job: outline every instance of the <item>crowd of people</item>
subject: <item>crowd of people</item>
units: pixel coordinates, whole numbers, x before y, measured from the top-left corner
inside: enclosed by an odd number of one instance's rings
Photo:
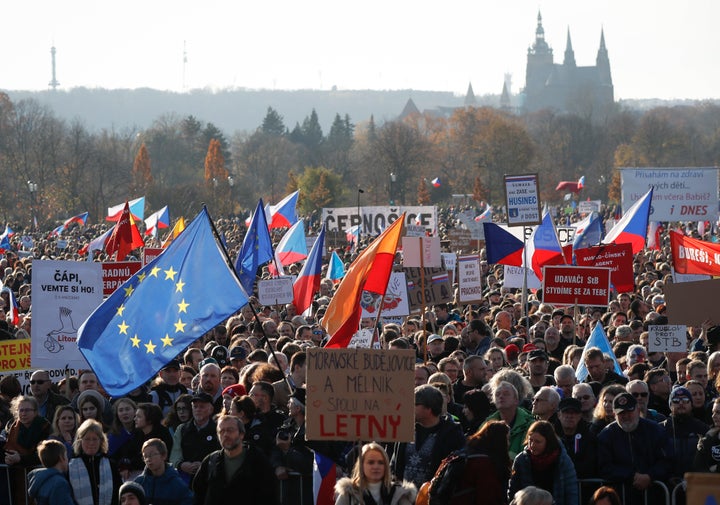
[[[305,440],[306,350],[328,340],[321,322],[336,285],[324,278],[310,316],[300,316],[292,303],[281,307],[261,306],[256,298],[160,369],[153,380],[119,398],[108,397],[92,369],[53,383],[47,370],[33,370],[27,395],[13,373],[0,378],[0,417],[4,455],[14,504],[25,503],[26,492],[40,503],[98,505],[134,503],[171,504],[275,503],[307,505],[313,503],[313,452],[322,453],[337,464],[336,504],[411,504],[433,495],[433,478],[448,456],[461,454],[468,462],[447,498],[451,504],[481,503],[518,504],[639,503],[645,493],[655,493],[660,482],[672,490],[688,471],[718,473],[720,460],[720,329],[710,320],[688,329],[686,353],[651,352],[648,346],[649,326],[667,324],[664,286],[672,281],[669,249],[641,252],[634,258],[635,292],[616,294],[607,307],[561,308],[542,303],[542,292],[533,293],[524,301],[519,290],[503,287],[503,267],[480,262],[485,290],[477,304],[437,303],[419,315],[377,325],[378,342],[384,348],[415,350],[415,436],[412,442],[358,445]],[[10,302],[6,292],[0,294],[0,338],[28,338],[31,333],[31,263],[49,255],[48,244],[39,241],[29,255],[7,250],[0,260],[0,276],[19,301],[17,325],[7,322]],[[613,357],[586,343],[596,325],[602,326],[612,348]],[[54,250],[53,259],[80,259]],[[588,376],[578,378],[581,362]],[[362,323],[372,328],[374,319]]]

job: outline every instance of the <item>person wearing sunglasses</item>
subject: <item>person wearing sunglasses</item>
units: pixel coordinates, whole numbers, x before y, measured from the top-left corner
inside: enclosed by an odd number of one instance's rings
[[[632,395],[635,398],[641,417],[648,419],[655,422],[659,423],[665,420],[666,416],[648,407],[649,399],[649,390],[647,385],[648,384],[641,380],[638,379],[632,380],[626,385],[626,391]]]
[[[707,433],[709,426],[692,415],[692,394],[687,388],[680,386],[675,388],[670,392],[669,404],[671,412],[669,418],[659,424],[664,428],[666,435],[673,445],[673,453],[671,479],[673,486],[682,480],[685,473],[692,470],[694,460],[699,440]]]
[[[68,399],[62,395],[55,393],[51,390],[52,384],[48,370],[37,370],[31,375],[30,384],[30,388],[32,395],[38,403],[39,409],[38,414],[48,420],[53,420],[55,411],[58,407],[66,405],[70,403]]]

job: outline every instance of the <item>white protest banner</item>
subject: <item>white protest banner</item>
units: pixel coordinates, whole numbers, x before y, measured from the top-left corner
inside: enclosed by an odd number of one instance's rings
[[[441,253],[443,263],[445,267],[450,273],[450,282],[452,285],[455,281],[456,276],[455,276],[457,261],[457,255],[454,253]]]
[[[525,269],[522,267],[510,266],[504,265],[504,274],[503,287],[510,288],[523,288],[523,270],[527,270],[527,289],[539,289],[542,287],[542,283],[537,277],[532,269]]]
[[[0,378],[11,375],[17,378],[21,387],[21,395],[32,395],[30,387],[30,378],[35,369],[41,368],[48,371],[51,381],[57,383],[62,379],[68,377],[77,376],[80,370],[72,367],[64,368],[46,368],[40,367],[26,368],[19,370],[5,370],[0,367]],[[30,360],[30,348],[27,349],[27,359]],[[30,340],[25,339],[20,341],[12,341],[15,342],[23,342],[27,341],[30,346]],[[88,368],[87,365],[81,368]]]
[[[718,216],[718,169],[710,167],[696,168],[621,168],[622,188],[622,206],[625,211],[653,187],[654,187],[650,216],[652,221],[693,221],[716,220]]]
[[[258,299],[262,305],[273,305],[290,303],[294,300],[293,285],[293,278],[289,276],[286,276],[277,278],[258,281]]]
[[[306,439],[311,440],[328,440],[349,441],[372,440],[390,442],[408,442],[414,440],[414,379],[415,357],[413,350],[336,349],[308,348],[307,353],[307,398]]]
[[[401,206],[397,207],[375,206],[363,206],[359,208],[362,217],[362,235],[378,235],[401,216],[403,212],[407,212],[405,224],[421,226],[437,235],[437,208],[433,206]],[[349,228],[360,224],[360,218],[358,213],[358,207],[348,207],[344,208],[322,208],[322,221],[328,232],[339,231],[344,232]]]
[[[472,255],[470,256],[463,256],[458,258],[458,272],[459,302],[466,303],[482,300],[482,277],[480,268],[479,255]]]
[[[712,278],[710,275],[698,274],[683,274],[677,273],[671,266],[671,270],[673,281],[676,283],[693,282],[697,281],[708,280]]]
[[[410,313],[408,298],[407,283],[406,277],[404,272],[392,272],[387,287],[385,295],[383,298],[382,305],[381,317],[400,317],[409,315]],[[374,310],[375,306],[372,304],[366,307],[362,305],[362,318],[376,318],[378,313]]]
[[[681,352],[686,353],[688,343],[686,334],[687,330],[686,325],[648,325],[649,336],[648,343],[648,352]]]
[[[101,303],[103,295],[103,276],[101,264],[96,262],[48,261],[34,261],[32,279],[33,311],[31,363],[33,368],[88,368],[87,363],[79,351],[76,341],[78,328]]]
[[[424,227],[418,225],[410,224],[406,224],[404,228],[405,236],[410,237],[422,237],[426,236],[426,231]]]
[[[402,237],[403,267],[438,267],[442,266],[441,246],[439,237]]]
[[[524,175],[506,175],[504,178],[504,186],[506,199],[507,215],[507,225],[511,227],[515,226],[534,225],[540,225],[542,218],[540,204],[538,178],[538,174],[526,174]]]
[[[373,328],[362,328],[352,336],[347,348],[370,348],[375,333]],[[376,341],[374,345],[379,346],[379,342]]]
[[[578,204],[578,212],[581,214],[589,214],[593,212],[600,212],[601,206],[601,200],[588,200],[584,201],[580,201]]]

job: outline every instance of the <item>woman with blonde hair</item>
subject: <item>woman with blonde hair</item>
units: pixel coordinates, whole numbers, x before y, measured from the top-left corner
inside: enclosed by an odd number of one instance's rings
[[[89,419],[82,423],[78,429],[73,446],[76,457],[69,460],[69,479],[77,505],[117,505],[118,492],[121,480],[116,468],[106,455],[108,450],[108,441],[101,424],[97,420]]]
[[[355,464],[350,478],[343,478],[338,481],[335,487],[336,498],[335,505],[414,505],[417,491],[414,485],[410,482],[394,483],[391,480],[389,457],[383,447],[373,442],[364,445]]]

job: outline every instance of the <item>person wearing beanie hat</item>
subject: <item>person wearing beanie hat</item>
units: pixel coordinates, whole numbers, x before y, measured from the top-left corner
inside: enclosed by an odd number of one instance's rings
[[[509,365],[514,368],[517,364],[518,355],[521,353],[517,345],[513,344],[510,344],[505,347],[504,352],[505,350],[506,359]]]
[[[670,416],[659,424],[664,428],[666,435],[672,442],[674,451],[671,476],[680,482],[686,472],[692,471],[697,446],[699,441],[709,429],[707,425],[692,415],[692,395],[686,387],[679,386],[672,389],[669,396]]]
[[[148,505],[144,490],[142,486],[136,482],[132,481],[128,481],[121,485],[119,491],[119,501],[120,505]]]

